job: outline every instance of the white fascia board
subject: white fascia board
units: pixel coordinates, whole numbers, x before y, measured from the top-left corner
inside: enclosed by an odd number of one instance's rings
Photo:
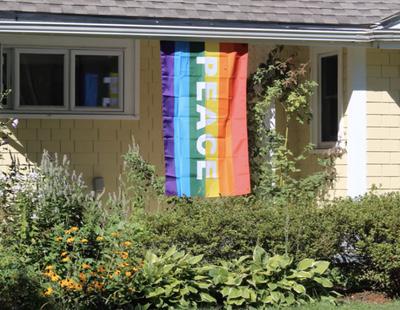
[[[0,33],[64,34],[81,35],[126,36],[140,38],[181,38],[202,39],[206,38],[210,39],[229,40],[269,40],[301,42],[320,42],[367,43],[371,43],[371,40],[368,29],[348,28],[300,28],[296,29],[292,28],[255,28],[188,26],[166,25],[119,24],[78,23],[62,22],[34,22],[12,21],[0,21]]]

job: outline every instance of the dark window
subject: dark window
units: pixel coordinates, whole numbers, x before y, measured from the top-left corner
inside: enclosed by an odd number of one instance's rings
[[[320,114],[321,120],[321,142],[328,142],[337,141],[338,135],[338,55],[322,57],[321,58],[320,96],[321,108]]]
[[[117,108],[119,107],[119,83],[118,60],[118,56],[90,55],[76,55],[75,60],[75,106],[80,107]]]
[[[59,107],[64,106],[64,54],[48,54],[20,53],[20,78],[19,82],[20,90],[20,106],[55,106]]]
[[[7,53],[3,53],[2,58],[3,56],[2,63],[2,88],[1,88],[3,93],[7,91],[10,88],[8,76],[9,72],[8,71],[9,58]],[[3,97],[3,99],[1,103],[3,106],[7,106],[8,104],[8,102],[7,97]]]

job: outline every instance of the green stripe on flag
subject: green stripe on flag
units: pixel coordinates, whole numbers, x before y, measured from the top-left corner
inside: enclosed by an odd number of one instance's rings
[[[204,128],[199,130],[196,129],[196,124],[199,120],[199,114],[196,110],[197,103],[203,106],[205,105],[205,93],[204,91],[202,101],[197,101],[197,82],[205,82],[204,73],[204,66],[200,64],[197,64],[196,59],[198,57],[204,56],[204,50],[205,46],[204,42],[191,42],[190,45],[190,117],[190,150],[191,160],[190,164],[191,186],[191,196],[205,196],[205,169],[203,169],[203,180],[197,180],[197,165],[198,161],[205,160],[205,156],[201,155],[197,150],[197,138],[206,132]]]

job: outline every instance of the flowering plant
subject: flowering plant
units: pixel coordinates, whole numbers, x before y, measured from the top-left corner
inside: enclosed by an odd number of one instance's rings
[[[44,279],[44,288],[43,295],[54,300],[55,302],[75,306],[95,307],[101,304],[112,304],[111,296],[119,295],[124,296],[129,292],[122,292],[129,289],[134,291],[129,283],[141,267],[141,263],[134,250],[134,241],[127,241],[126,230],[120,230],[112,229],[105,231],[98,228],[97,233],[88,230],[84,227],[80,229],[75,225],[66,230],[61,227],[57,228],[49,241],[50,250],[46,258],[47,262],[42,272]]]

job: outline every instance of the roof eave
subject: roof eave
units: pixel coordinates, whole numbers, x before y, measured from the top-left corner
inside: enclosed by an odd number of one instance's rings
[[[228,27],[216,26],[195,26],[178,24],[130,23],[95,23],[34,21],[0,20],[0,33],[23,34],[44,34],[77,35],[111,36],[141,38],[194,40],[215,39],[226,41],[241,41],[245,42],[266,41],[286,42],[295,44],[299,42],[313,44],[321,43],[325,44],[329,43],[350,45],[354,44],[359,45],[374,46],[379,42],[400,42],[400,30],[396,29],[361,28],[336,25],[287,25],[273,24],[253,26],[232,26]]]
[[[368,44],[373,41],[370,36],[370,30],[366,29],[337,27],[331,26],[297,26],[289,27],[286,25],[283,27],[278,25],[274,26],[254,28],[248,27],[227,27],[205,26],[171,25],[137,24],[119,24],[63,22],[0,21],[0,33],[20,33],[43,34],[82,35],[113,36],[143,38],[168,39],[210,39],[244,41],[287,41],[294,42],[298,41],[305,42],[335,42],[364,44]]]

